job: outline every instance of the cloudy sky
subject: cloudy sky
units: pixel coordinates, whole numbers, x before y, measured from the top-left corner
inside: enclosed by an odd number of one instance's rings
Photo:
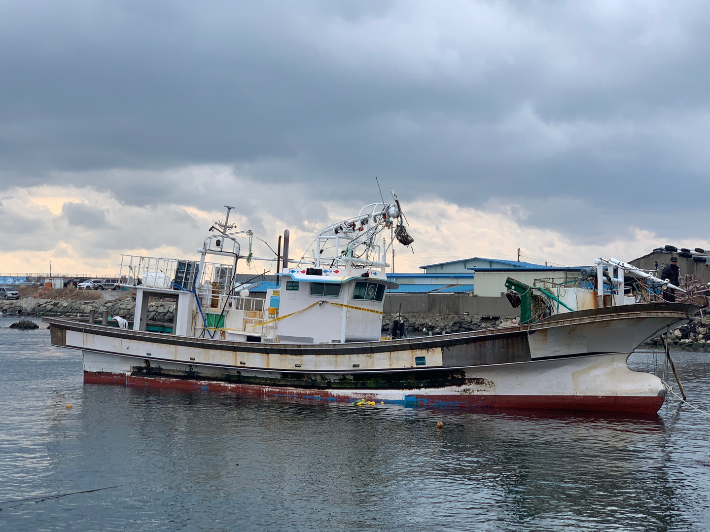
[[[33,0],[0,4],[0,273],[46,272],[51,259],[54,272],[113,273],[121,253],[191,257],[224,204],[237,205],[236,222],[272,243],[288,227],[298,248],[308,244],[315,229],[379,198],[374,176],[401,199],[415,238],[414,253],[399,249],[398,271],[416,271],[419,265],[472,256],[514,258],[518,247],[526,258],[561,264],[589,263],[599,255],[629,260],[665,244],[710,248],[707,225],[710,190],[710,13],[705,2],[634,2],[376,1],[248,2]]]

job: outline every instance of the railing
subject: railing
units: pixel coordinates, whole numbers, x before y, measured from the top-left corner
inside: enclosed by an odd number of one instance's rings
[[[255,298],[236,296],[231,296],[231,304],[230,308],[238,310],[253,312],[263,312],[265,300],[260,298]],[[222,307],[228,296],[220,295],[220,307]]]
[[[237,296],[229,296],[222,294],[213,294],[208,285],[204,290],[200,290],[199,294],[201,303],[203,307],[203,311],[212,313],[219,312],[223,309],[241,311],[242,313],[242,321],[239,325],[242,331],[248,334],[257,335],[261,332],[263,333],[264,327],[259,327],[264,321],[265,300],[260,298],[256,298]]]
[[[196,283],[198,287],[209,283],[217,294],[224,294],[229,287],[233,273],[231,265],[215,263],[205,263],[201,272],[197,272],[199,265],[199,261],[193,261],[155,257],[121,255],[120,277],[122,284],[134,286],[142,285],[147,288],[169,289],[176,285],[185,290],[193,290]]]

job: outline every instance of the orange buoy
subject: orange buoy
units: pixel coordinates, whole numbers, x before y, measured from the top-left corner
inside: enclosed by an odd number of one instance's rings
[[[443,422],[438,422],[437,425],[437,429],[439,430],[443,429],[444,425]]]
[[[73,408],[73,405],[71,404],[66,404],[66,408],[69,409]]]

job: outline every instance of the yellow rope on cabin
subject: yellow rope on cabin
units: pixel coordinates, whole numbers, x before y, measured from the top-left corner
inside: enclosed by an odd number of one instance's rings
[[[322,300],[314,303],[304,308],[292,313],[264,322],[253,324],[246,327],[254,327],[258,325],[266,325],[277,322],[297,314],[305,311],[319,304],[325,303],[336,306],[348,309],[356,310],[378,314],[383,314],[382,311],[375,310],[359,307]]]
[[[325,302],[335,306],[343,307],[343,308],[363,311],[378,314],[383,314],[383,312],[381,311],[364,308],[337,303],[326,301]]]
[[[297,314],[305,311],[322,302],[318,301],[309,306],[292,313],[264,322],[257,323],[247,326],[248,328],[257,326],[261,326],[277,322]]]

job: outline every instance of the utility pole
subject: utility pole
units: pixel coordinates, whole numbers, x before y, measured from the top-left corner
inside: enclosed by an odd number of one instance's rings
[[[520,262],[520,258],[521,248],[518,248],[517,251],[517,261]]]

